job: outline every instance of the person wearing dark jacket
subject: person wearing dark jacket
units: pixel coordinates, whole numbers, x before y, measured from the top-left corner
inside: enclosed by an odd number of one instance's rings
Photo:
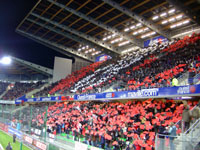
[[[13,143],[17,142],[16,141],[16,134],[14,132],[13,137]]]
[[[101,135],[100,146],[100,148],[104,149],[105,143],[105,139],[104,135]]]
[[[159,146],[159,150],[164,150],[165,144],[165,136],[167,133],[166,129],[165,128],[164,123],[162,123],[160,127],[159,125],[158,132],[160,141]]]
[[[9,142],[6,148],[6,150],[12,150],[12,146],[11,146],[10,142]]]

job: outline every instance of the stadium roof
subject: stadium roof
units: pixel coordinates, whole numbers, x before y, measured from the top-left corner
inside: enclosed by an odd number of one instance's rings
[[[74,55],[93,62],[95,57],[102,54],[107,54],[113,56],[117,56],[126,50],[135,50],[143,46],[143,42],[148,39],[161,35],[169,39],[170,39],[175,35],[188,31],[192,29],[194,30],[199,28],[200,19],[198,14],[200,9],[200,6],[197,0],[146,0],[142,1],[132,0],[85,0],[87,1],[79,0],[39,0],[36,4],[18,26],[15,30],[19,33],[40,43],[52,48],[66,55]]]
[[[14,57],[11,57],[12,61],[11,64],[7,65],[3,64],[0,63],[0,74],[5,74],[9,75],[7,74],[18,75],[25,75],[42,74],[48,76],[52,76],[53,72],[53,70],[36,64]]]

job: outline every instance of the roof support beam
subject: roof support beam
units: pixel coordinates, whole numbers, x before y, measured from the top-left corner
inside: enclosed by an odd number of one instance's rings
[[[199,33],[200,31],[200,27],[196,24],[192,24],[194,25],[187,26],[183,28],[175,30],[176,31],[172,32],[172,38],[179,38],[193,33],[194,32]]]
[[[34,23],[40,26],[42,26],[42,27],[52,31],[63,36],[69,38],[67,39],[71,39],[84,45],[88,45],[92,48],[96,48],[96,50],[101,51],[102,51],[103,48],[98,45],[86,40],[75,35],[71,34],[68,32],[63,32],[63,31],[52,27],[38,22],[36,22],[32,19],[27,18],[27,21],[29,21]],[[107,53],[110,54],[112,56],[116,55],[116,53]],[[82,53],[81,51],[80,53]],[[84,56],[84,53],[83,54]]]
[[[86,16],[86,15],[71,8],[67,7],[64,5],[54,1],[55,0],[49,0],[47,1],[51,2],[57,6],[63,8],[68,11],[88,21],[108,31],[116,34],[125,39],[138,46],[142,47],[143,43],[142,44],[141,40],[134,39],[134,38],[125,33],[123,33],[116,29],[104,24],[105,23],[99,22],[101,21],[97,21],[93,18],[89,16]]]
[[[148,21],[143,17],[142,16],[135,13],[125,7],[121,6],[117,3],[112,0],[102,0],[106,3],[118,10],[122,12],[133,19],[136,20],[141,23],[148,27],[154,31],[165,37],[169,39],[171,38],[167,32],[162,31],[161,27],[153,23],[152,21]]]
[[[200,19],[199,15],[191,11],[191,9],[186,6],[179,0],[167,0],[167,2],[175,6],[175,7],[183,12],[190,18],[199,25],[200,25]]]
[[[101,40],[96,38],[92,37],[91,36],[84,33],[76,30],[67,26],[57,23],[59,22],[51,21],[51,20],[46,18],[34,13],[31,13],[31,15],[36,16],[34,17],[40,18],[40,19],[52,24],[62,29],[72,33],[78,36],[83,38],[84,39],[93,43],[95,43],[96,46],[99,45],[99,49],[103,49],[102,48],[113,52],[119,54],[117,51],[118,49],[109,44],[108,44]]]
[[[21,30],[17,29],[16,32],[33,40],[39,42],[39,43],[49,47],[68,56],[77,56],[86,60],[91,61],[89,62],[94,62],[95,60],[95,58],[86,54],[79,52],[71,48],[67,47],[64,46],[48,40],[32,34],[25,32]],[[73,54],[71,55],[68,54]]]
[[[17,62],[23,65],[24,66],[31,68],[34,70],[43,74],[53,75],[53,70],[49,68],[39,65],[26,61],[15,57],[12,57],[12,59],[13,59]]]

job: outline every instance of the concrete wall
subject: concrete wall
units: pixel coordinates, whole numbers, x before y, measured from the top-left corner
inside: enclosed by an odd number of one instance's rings
[[[55,82],[66,77],[67,75],[71,74],[72,68],[72,60],[70,59],[63,58],[59,57],[55,57],[54,63],[53,78],[53,82]]]

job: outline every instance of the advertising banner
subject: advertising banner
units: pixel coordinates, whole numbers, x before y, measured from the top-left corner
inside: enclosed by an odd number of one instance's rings
[[[157,36],[159,37],[156,37],[152,39],[150,39],[146,41],[144,41],[144,47],[147,47],[153,44],[154,43],[160,43],[168,41],[166,40],[168,39],[162,36]]]
[[[17,99],[15,100],[15,104],[20,104],[24,102],[45,102],[49,101],[47,102],[52,101],[61,101],[61,96],[55,96],[51,97],[43,97],[35,98],[31,98],[25,99],[27,98],[21,99]]]
[[[77,142],[76,140],[75,145],[75,150],[87,150],[88,149],[88,145],[83,143]]]
[[[11,127],[8,127],[8,133],[13,134],[11,135],[15,134],[16,134],[16,135],[18,139],[22,139],[23,134],[22,133],[22,132],[18,130]]]
[[[27,135],[24,135],[23,138],[24,142],[25,142],[31,145],[31,148],[33,145],[34,149],[44,150],[47,150],[47,145],[41,142],[36,139],[34,139],[34,138]]]
[[[107,55],[104,54],[104,55],[97,56],[95,62],[104,61],[109,60],[107,59],[111,59],[111,56]]]
[[[32,145],[33,143],[33,138],[32,138],[28,136],[24,135],[23,140],[24,138],[24,142],[25,141]]]
[[[163,97],[161,98],[170,97],[174,97],[188,95],[199,95],[200,93],[200,85],[192,85],[190,86],[185,86],[173,87],[159,88],[145,89],[129,91],[111,92],[103,93],[85,94],[78,95],[74,95],[74,100],[93,100],[110,99],[130,99],[149,98],[158,98]]]
[[[0,129],[6,132],[7,134],[8,130],[8,125],[5,124],[0,122]]]
[[[189,95],[200,95],[200,84],[196,85],[182,86],[172,87],[156,88],[148,89],[134,90],[130,91],[110,92],[101,93],[85,94],[71,96],[67,96],[49,97],[33,98],[21,100],[15,100],[16,105],[17,104],[21,104],[23,102],[50,102],[55,101],[55,102],[59,101],[68,100],[77,100],[81,101],[88,100],[103,100],[122,99],[130,99],[151,98],[156,98],[177,97]]]
[[[41,150],[46,150],[47,149],[47,145],[43,143],[36,140],[33,140],[33,145],[40,149]]]

